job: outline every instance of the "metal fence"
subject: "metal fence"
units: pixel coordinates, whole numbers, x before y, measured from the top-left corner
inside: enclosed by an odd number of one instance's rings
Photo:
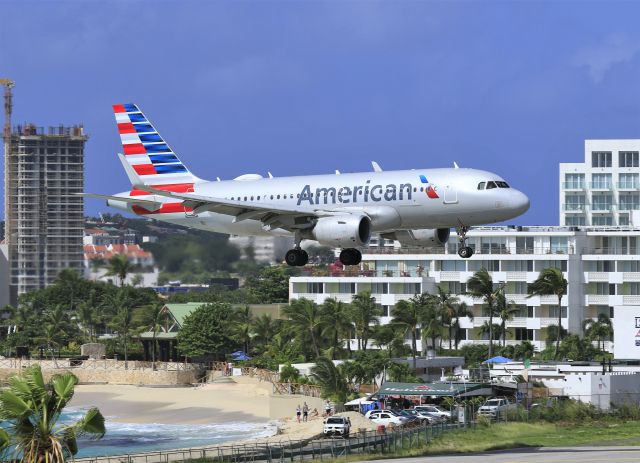
[[[228,445],[204,448],[173,450],[105,457],[83,458],[74,460],[79,463],[145,463],[194,462],[203,463],[226,462],[292,462],[310,459],[329,460],[349,455],[364,454],[379,454],[394,453],[424,445],[445,432],[463,427],[463,425],[442,423],[438,425],[407,428],[401,427],[391,431],[369,431],[352,434],[350,438],[288,440]]]

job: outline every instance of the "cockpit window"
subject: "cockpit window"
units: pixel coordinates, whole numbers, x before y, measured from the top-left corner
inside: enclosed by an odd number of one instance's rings
[[[488,181],[487,184],[486,189],[493,189],[498,187],[494,181]]]
[[[477,189],[480,190],[484,190],[486,182],[480,182],[478,185]]]
[[[507,182],[501,181],[497,181],[495,182],[499,188],[510,188]]]

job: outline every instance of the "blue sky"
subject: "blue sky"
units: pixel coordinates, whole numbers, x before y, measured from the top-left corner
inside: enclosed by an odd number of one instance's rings
[[[530,196],[532,209],[513,224],[558,224],[558,162],[581,162],[585,138],[638,138],[640,134],[640,50],[640,2],[463,1],[147,1],[3,1],[0,13],[0,75],[16,80],[14,122],[34,122],[38,125],[83,123],[90,136],[86,152],[86,191],[109,193],[126,190],[129,186],[115,154],[120,148],[111,108],[112,103],[135,102],[141,107],[189,168],[200,177],[229,179],[241,174],[271,171],[277,176],[368,170],[375,159],[386,169],[421,168],[458,165],[493,170]],[[87,213],[107,210],[100,201],[88,200]]]

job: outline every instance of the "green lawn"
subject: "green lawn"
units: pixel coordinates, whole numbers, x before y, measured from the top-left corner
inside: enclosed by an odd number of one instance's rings
[[[568,425],[545,423],[520,423],[496,424],[486,427],[478,427],[474,429],[451,431],[437,438],[427,446],[410,452],[415,455],[453,453],[461,453],[502,449],[522,447],[542,447],[587,445],[640,445],[640,422],[636,421],[622,422],[618,423],[594,421],[583,425],[567,424]]]

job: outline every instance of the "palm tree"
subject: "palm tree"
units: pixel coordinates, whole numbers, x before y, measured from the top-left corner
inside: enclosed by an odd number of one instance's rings
[[[583,326],[585,332],[585,336],[588,340],[592,341],[596,340],[598,343],[598,348],[600,348],[600,341],[602,344],[601,350],[604,355],[605,351],[605,340],[613,335],[612,323],[609,317],[605,314],[601,313],[596,320],[592,319],[588,319],[584,321]]]
[[[108,260],[108,264],[106,276],[115,276],[119,279],[121,287],[123,287],[127,276],[133,269],[134,267],[128,259],[126,255],[122,254],[116,254]]]
[[[486,335],[489,337],[496,333],[500,333],[500,326],[501,325],[497,324],[490,325],[488,321],[485,321],[481,327],[480,325],[479,331],[481,335]],[[491,358],[491,354],[489,354],[490,359]]]
[[[426,339],[431,339],[431,345],[434,350],[437,348],[436,342],[442,335],[442,319],[438,309],[439,309],[439,305],[437,297],[430,294],[425,293],[418,296],[419,304],[423,307],[421,310],[421,323],[423,343],[422,341],[423,350],[426,351],[427,345]]]
[[[277,330],[277,324],[270,315],[266,313],[252,319],[252,327],[251,327],[254,337],[253,339],[256,344],[261,345],[267,344],[273,337]]]
[[[472,297],[482,299],[488,310],[489,318],[488,325],[489,333],[489,350],[488,354],[490,358],[493,357],[493,318],[496,313],[495,303],[497,294],[501,291],[503,285],[501,285],[496,288],[494,284],[491,276],[487,270],[483,268],[475,273],[467,282],[467,288],[468,292]]]
[[[535,346],[529,341],[524,341],[519,344],[515,346],[514,353],[515,358],[521,358],[522,360],[529,359],[534,356],[535,350]]]
[[[120,290],[107,294],[105,302],[114,314],[111,321],[110,326],[117,332],[124,347],[125,369],[128,369],[128,344],[131,333],[131,327],[133,319],[133,310],[131,306],[131,302],[125,288],[120,288]]]
[[[552,295],[556,295],[558,300],[558,326],[562,327],[562,308],[561,304],[563,296],[567,294],[568,283],[560,269],[556,268],[546,268],[541,271],[537,279],[529,285],[528,289],[529,297],[535,296]],[[560,330],[560,336],[557,337],[556,342],[554,358],[558,356],[562,333]]]
[[[77,315],[80,321],[81,325],[86,337],[89,342],[93,342],[94,338],[94,329],[96,321],[96,312],[95,307],[84,301],[78,305],[77,311]]]
[[[244,352],[248,354],[250,345],[253,316],[249,306],[245,305],[244,307],[236,309],[232,318],[233,322],[232,331],[234,332],[235,336],[243,345]]]
[[[351,305],[352,309],[352,315],[354,320],[356,335],[358,339],[358,350],[366,350],[371,332],[370,326],[379,324],[379,318],[381,314],[381,309],[377,306],[375,298],[371,296],[370,292],[366,291],[353,296],[353,301]]]
[[[567,333],[566,329],[560,325],[551,324],[547,326],[546,331],[546,336],[545,340],[547,344],[551,343],[555,343],[559,339],[561,339],[565,337]]]
[[[507,301],[506,297],[503,290],[497,294],[496,301],[496,312],[501,321],[500,327],[500,331],[503,342],[503,347],[506,346],[506,334],[507,336],[506,322],[512,319],[520,310],[517,306],[513,305],[513,301]]]
[[[319,347],[317,341],[318,333],[318,329],[320,325],[320,312],[317,304],[305,298],[301,298],[291,302],[290,305],[283,307],[283,314],[289,318],[289,323],[296,333],[308,333],[310,337],[314,354],[316,358],[320,357]]]
[[[78,450],[77,438],[84,435],[98,440],[105,435],[104,419],[98,408],[91,408],[80,420],[68,425],[60,425],[59,421],[61,413],[73,396],[75,386],[78,382],[77,377],[70,373],[53,376],[46,384],[39,365],[33,365],[21,375],[17,375],[11,378],[9,387],[0,392],[0,419],[8,424],[9,433],[16,456],[21,455],[22,462],[47,463],[64,463],[68,457],[72,459]]]
[[[417,367],[417,359],[416,361],[418,331],[420,323],[422,319],[425,306],[422,302],[420,297],[417,295],[407,300],[402,300],[397,302],[391,313],[392,317],[392,324],[403,328],[405,335],[408,331],[411,336],[411,343],[414,371]]]
[[[452,325],[454,329],[454,344],[455,350],[458,350],[458,347],[461,336],[460,335],[461,331],[460,322],[459,323],[460,318],[466,317],[473,321],[474,316],[473,313],[465,302],[460,302],[455,305],[454,317]]]
[[[151,328],[152,333],[152,343],[151,350],[152,364],[152,368],[155,372],[156,368],[156,344],[157,334],[162,328],[162,322],[163,316],[165,312],[163,311],[165,304],[163,303],[157,303],[151,305],[146,308],[146,314],[147,321]]]
[[[316,360],[316,364],[311,369],[311,377],[322,389],[324,396],[331,396],[336,397],[340,402],[345,402],[348,391],[348,385],[345,377],[340,370],[335,366],[333,362],[325,357],[318,357]]]
[[[346,333],[350,333],[352,326],[350,319],[350,313],[351,309],[349,305],[334,298],[327,298],[321,306],[320,310],[321,328],[321,332],[323,336],[332,339],[332,359],[335,360],[340,336]]]
[[[450,351],[452,347],[453,320],[455,317],[456,304],[458,303],[458,298],[442,288],[442,286],[437,286],[438,293],[436,296],[438,303],[438,308],[443,324],[448,327],[449,349]]]

